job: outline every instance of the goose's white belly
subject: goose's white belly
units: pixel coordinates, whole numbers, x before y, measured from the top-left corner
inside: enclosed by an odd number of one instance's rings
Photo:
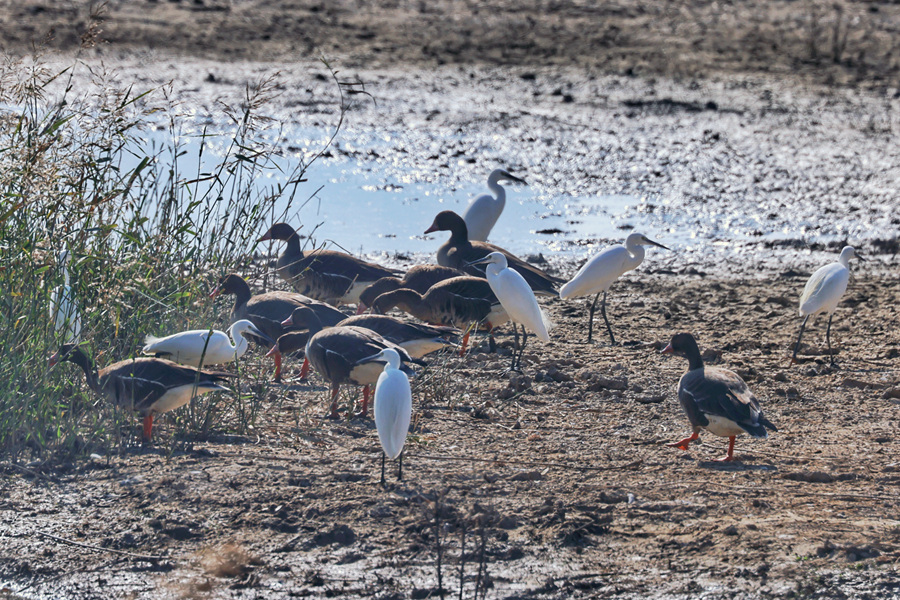
[[[158,413],[164,413],[181,407],[189,403],[193,395],[194,385],[190,384],[176,387],[171,389],[150,406],[146,412]],[[198,386],[196,389],[196,396],[212,391],[219,388],[213,388]]]
[[[347,304],[358,304],[360,301],[360,296],[362,292],[374,282],[370,281],[355,281],[347,292],[341,298],[341,302]]]
[[[398,344],[405,349],[412,358],[420,358],[430,353],[451,345],[449,342],[437,340],[430,338],[425,339],[418,339]]]
[[[745,433],[745,431],[733,421],[724,417],[710,415],[706,415],[709,423],[704,429],[715,435],[722,437],[729,437],[739,435]]]

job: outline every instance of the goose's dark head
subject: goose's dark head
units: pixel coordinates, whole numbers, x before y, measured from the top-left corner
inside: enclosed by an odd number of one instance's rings
[[[431,233],[437,231],[451,231],[454,236],[463,236],[467,238],[468,234],[467,227],[463,218],[453,211],[446,210],[439,213],[436,216],[432,224],[424,233]]]
[[[290,225],[286,223],[276,223],[261,237],[259,238],[258,242],[270,240],[277,240],[288,241],[293,237],[298,235],[294,228]]]
[[[217,286],[210,295],[211,298],[214,298],[221,294],[238,294],[243,291],[249,291],[249,287],[246,281],[241,277],[235,274],[230,274],[220,278]]]

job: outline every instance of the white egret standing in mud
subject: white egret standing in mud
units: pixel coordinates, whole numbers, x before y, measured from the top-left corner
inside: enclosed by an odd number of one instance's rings
[[[829,315],[826,333],[826,337],[831,365],[835,364],[830,339],[830,329],[834,312],[839,301],[846,290],[849,280],[849,262],[853,257],[864,260],[851,246],[845,246],[841,251],[838,261],[824,266],[815,271],[807,282],[799,302],[799,315],[805,317],[802,323],[791,361],[791,365],[795,364],[804,329],[810,316],[823,312]]]
[[[505,189],[498,182],[502,180],[527,185],[525,180],[511,175],[508,171],[501,169],[496,169],[489,175],[487,185],[494,195],[486,194],[478,196],[470,202],[463,216],[468,230],[468,239],[472,241],[486,241],[492,229],[505,207],[506,195]]]
[[[661,353],[674,353],[687,358],[689,362],[688,370],[680,379],[678,391],[679,401],[693,429],[691,436],[667,445],[687,451],[691,441],[699,439],[699,429],[705,429],[717,436],[730,438],[727,453],[718,461],[730,461],[734,459],[733,453],[736,436],[745,433],[758,438],[768,438],[767,428],[777,432],[777,427],[765,418],[758,401],[746,384],[736,373],[720,367],[705,367],[696,341],[690,333],[680,333],[673,336],[670,342]]]
[[[519,273],[509,268],[506,257],[501,252],[492,252],[485,257],[469,264],[487,264],[486,271],[488,282],[495,295],[513,323],[516,347],[517,352],[514,351],[510,370],[520,370],[522,357],[527,339],[526,328],[530,329],[544,342],[550,342],[548,331],[551,325],[541,310],[534,293],[525,280]],[[523,337],[521,347],[518,340],[517,322],[523,326]]]
[[[601,313],[604,319],[612,344],[616,344],[606,313],[606,300],[608,288],[624,273],[639,266],[645,256],[644,245],[654,245],[668,250],[669,249],[639,233],[633,233],[628,236],[624,245],[615,245],[605,249],[586,262],[572,279],[562,287],[559,294],[561,299],[565,299],[587,295],[596,294],[589,311],[589,328],[587,341],[592,342],[593,318],[599,296],[602,291]]]
[[[410,384],[407,375],[400,370],[401,362],[400,355],[392,348],[386,348],[377,354],[361,360],[358,364],[373,362],[386,362],[384,369],[376,381],[374,416],[378,436],[383,450],[381,476],[381,484],[385,484],[385,458],[398,459],[398,480],[402,480],[402,455],[411,419],[412,405]]]
[[[160,338],[150,335],[146,336],[142,353],[167,359],[177,363],[197,367],[201,367],[201,357],[203,365],[213,365],[236,361],[246,352],[249,344],[245,333],[270,347],[275,344],[274,340],[257,328],[251,321],[245,319],[234,322],[226,333],[218,330],[204,329],[185,331]]]
[[[68,269],[69,251],[64,249],[58,256],[58,267],[62,273],[64,281],[63,285],[57,286],[51,291],[50,302],[50,317],[53,322],[56,334],[63,343],[77,344],[80,338],[81,326],[81,318],[74,295],[74,291],[70,284]]]

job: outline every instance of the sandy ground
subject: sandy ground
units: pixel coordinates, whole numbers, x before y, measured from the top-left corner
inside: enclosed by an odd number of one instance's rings
[[[609,346],[599,321],[594,345],[585,344],[586,302],[546,302],[556,326],[551,344],[529,343],[524,376],[505,373],[511,339],[502,335],[500,355],[438,356],[414,384],[414,419],[402,481],[379,485],[379,447],[372,420],[323,421],[327,395],[321,380],[299,385],[294,363],[284,386],[272,385],[259,354],[250,357],[251,395],[262,399],[252,435],[236,435],[233,403],[207,439],[185,434],[183,424],[160,423],[158,448],[123,447],[123,453],[49,471],[4,463],[0,504],[0,597],[134,598],[438,597],[438,553],[447,596],[503,598],[900,598],[900,420],[900,334],[898,328],[896,100],[890,88],[890,60],[859,75],[870,54],[855,52],[856,68],[802,54],[769,54],[764,43],[737,61],[749,38],[729,35],[729,22],[786,40],[812,8],[782,4],[750,14],[686,3],[658,13],[607,2],[601,20],[590,3],[544,3],[509,14],[511,5],[497,5],[476,21],[455,19],[464,3],[403,3],[378,11],[350,4],[206,2],[114,3],[102,28],[113,41],[88,58],[115,71],[117,80],[150,86],[171,80],[180,102],[213,112],[218,99],[239,97],[245,85],[282,66],[284,91],[270,106],[275,119],[316,126],[335,122],[334,84],[308,60],[311,47],[340,51],[342,74],[363,79],[378,103],[360,98],[349,113],[348,132],[408,130],[379,160],[389,165],[416,157],[414,176],[441,181],[481,179],[484,170],[470,150],[480,148],[486,161],[505,157],[540,187],[657,197],[648,222],[696,228],[700,242],[674,255],[652,252],[645,263],[613,288],[609,311],[621,346]],[[715,463],[726,443],[708,434],[687,453],[665,446],[689,433],[674,394],[685,361],[658,355],[672,333],[694,331],[709,362],[736,370],[746,379],[779,431],[766,440],[738,439],[735,464]],[[834,319],[835,369],[824,355],[824,319],[808,328],[801,365],[786,364],[799,324],[795,304],[809,272],[834,258],[834,247],[806,244],[804,235],[753,241],[794,221],[825,215],[810,226],[836,241],[861,237],[870,262],[853,264],[853,278]],[[65,24],[85,17],[81,3],[50,5],[12,3],[3,20],[7,50],[23,51],[28,32],[54,22],[56,45],[74,42]],[[527,49],[509,44],[531,18],[534,29],[555,34],[620,28],[615,46],[584,33],[572,41],[536,34]],[[692,15],[697,31],[670,27],[666,36],[694,52],[662,53],[640,37],[663,29]],[[856,15],[888,25],[895,5],[853,2],[842,15]],[[549,270],[566,277],[578,266],[570,251],[546,254]],[[283,60],[288,37],[302,63],[223,63],[221,57]],[[248,48],[234,32],[260,32],[257,18],[272,22],[271,36]],[[871,90],[820,88],[828,78],[863,81]],[[207,53],[191,60],[146,46]],[[499,121],[510,140],[492,145]],[[309,41],[283,24],[316,32]],[[525,55],[541,57],[539,67],[521,65]],[[337,42],[354,35],[358,51]],[[797,80],[772,76],[797,68]],[[365,152],[346,143],[335,153]],[[411,260],[381,256],[405,267]]]

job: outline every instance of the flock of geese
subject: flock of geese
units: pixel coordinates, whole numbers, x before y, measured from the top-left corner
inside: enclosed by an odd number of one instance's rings
[[[516,341],[509,370],[520,370],[529,331],[546,343],[552,326],[536,297],[555,294],[564,299],[594,295],[590,308],[587,340],[592,341],[594,313],[602,293],[601,311],[611,343],[616,343],[606,312],[607,290],[621,275],[639,266],[645,255],[644,246],[666,247],[637,232],[629,235],[623,245],[610,246],[588,260],[568,283],[485,241],[503,209],[506,194],[499,182],[526,183],[501,168],[491,173],[487,184],[493,194],[474,198],[463,217],[451,211],[440,212],[425,233],[448,231],[451,237],[437,250],[437,265],[418,265],[403,274],[341,252],[322,249],[304,252],[299,234],[288,223],[275,223],[258,241],[277,240],[286,244],[275,264],[276,273],[296,291],[272,291],[254,295],[247,281],[234,273],[221,278],[211,296],[234,295],[228,332],[206,329],[187,331],[159,338],[148,336],[142,351],[148,356],[121,361],[98,370],[78,344],[82,324],[66,269],[68,251],[59,255],[64,283],[51,292],[50,309],[62,345],[49,362],[70,361],[83,369],[90,389],[114,403],[143,415],[143,438],[150,441],[154,415],[176,409],[202,393],[226,389],[232,373],[202,369],[238,360],[252,344],[264,347],[275,362],[275,380],[281,381],[282,356],[303,355],[300,379],[305,381],[311,367],[331,385],[330,417],[338,418],[337,401],[341,384],[364,386],[358,415],[367,416],[371,385],[375,385],[375,424],[383,449],[382,478],[384,482],[384,458],[400,458],[398,480],[402,471],[402,453],[412,409],[409,376],[415,375],[409,364],[424,364],[423,356],[450,347],[464,355],[472,332],[487,331],[490,351],[497,350],[492,331],[511,320]],[[686,450],[702,429],[729,439],[728,453],[720,460],[733,460],[735,437],[743,433],[763,438],[776,427],[766,419],[755,396],[740,377],[727,369],[704,366],[696,340],[690,333],[678,333],[663,351],[687,357],[688,370],[679,383],[678,397],[692,427],[692,435],[671,445]],[[800,298],[800,315],[805,317],[794,350],[793,365],[808,318],[820,312],[829,315],[826,337],[832,362],[830,335],[831,317],[849,281],[849,262],[857,253],[845,246],[838,261],[818,269],[809,280]],[[386,314],[396,308],[421,322],[400,319]],[[336,306],[356,305],[358,314],[349,317]]]

